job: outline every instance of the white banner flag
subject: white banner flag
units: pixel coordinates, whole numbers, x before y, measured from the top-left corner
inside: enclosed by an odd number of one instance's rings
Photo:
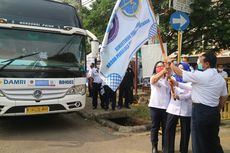
[[[118,0],[116,4],[110,19],[104,38],[102,45],[101,56],[100,76],[103,80],[111,89],[115,91],[119,86],[124,76],[129,63],[131,59],[135,54],[137,50],[151,38],[157,34],[157,24],[155,20],[155,17],[152,11],[148,0]]]

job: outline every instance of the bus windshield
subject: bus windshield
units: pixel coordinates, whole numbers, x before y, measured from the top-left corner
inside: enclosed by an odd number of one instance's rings
[[[85,40],[84,36],[78,35],[65,35],[61,34],[51,33],[32,31],[21,30],[7,29],[0,29],[0,54],[1,52],[0,61],[0,73],[2,73],[1,71],[13,70],[15,72],[23,70],[24,72],[29,71],[29,72],[38,71],[50,72],[54,70],[58,70],[61,72],[66,72],[66,71],[74,73],[85,72]],[[64,75],[59,77],[66,77]]]

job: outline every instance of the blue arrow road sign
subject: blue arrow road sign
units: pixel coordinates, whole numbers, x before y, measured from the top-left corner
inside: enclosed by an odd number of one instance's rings
[[[173,29],[177,30],[178,31],[184,31],[188,26],[190,22],[189,18],[187,14],[179,11],[177,11],[171,15],[170,20],[170,24],[172,25]]]

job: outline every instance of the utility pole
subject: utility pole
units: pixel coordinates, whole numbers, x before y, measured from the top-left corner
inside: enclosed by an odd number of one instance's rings
[[[79,3],[79,7],[78,12],[79,10],[81,21],[83,18],[82,13],[82,9],[83,5],[82,4],[82,0],[77,0],[78,5]]]
[[[82,0],[78,0],[80,7],[81,9],[82,7]]]

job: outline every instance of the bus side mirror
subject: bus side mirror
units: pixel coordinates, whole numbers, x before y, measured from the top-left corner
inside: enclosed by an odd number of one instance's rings
[[[91,46],[91,57],[97,58],[98,57],[99,49],[99,42],[96,36],[92,33],[90,31],[86,30],[87,36],[89,37],[88,41],[89,39]]]
[[[97,58],[98,57],[99,49],[99,42],[97,41],[91,41],[91,53],[92,57]]]

